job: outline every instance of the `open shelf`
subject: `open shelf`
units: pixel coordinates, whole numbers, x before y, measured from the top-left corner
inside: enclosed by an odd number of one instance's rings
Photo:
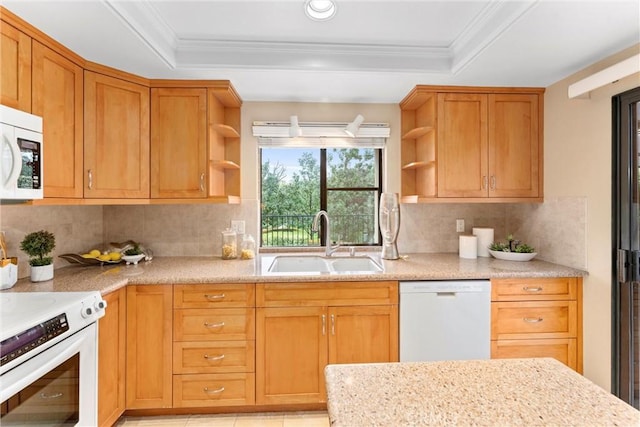
[[[435,161],[415,161],[417,162],[412,162],[402,166],[402,169],[405,170],[414,169],[418,169],[435,166]]]
[[[224,124],[217,123],[212,125],[213,130],[224,137],[237,138],[241,137],[240,136],[239,132],[231,126]]]
[[[422,126],[424,127],[419,127],[412,129],[402,136],[402,139],[413,139],[418,138],[434,130],[433,126]]]
[[[240,169],[240,166],[236,163],[232,161],[226,160],[211,160],[211,166],[214,167],[224,169]]]

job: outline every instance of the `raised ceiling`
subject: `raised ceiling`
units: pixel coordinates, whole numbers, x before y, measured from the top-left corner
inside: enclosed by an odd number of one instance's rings
[[[187,0],[75,0],[3,0],[3,6],[87,59],[149,78],[230,79],[245,101],[382,102],[398,102],[415,84],[545,87],[597,61],[640,42],[640,2],[636,0],[474,0],[470,1],[336,0],[337,13],[330,21],[319,22],[308,19],[304,12],[304,0],[257,1]]]

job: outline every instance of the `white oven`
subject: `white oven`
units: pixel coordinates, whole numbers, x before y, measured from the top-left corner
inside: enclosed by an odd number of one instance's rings
[[[15,293],[0,293],[0,318],[2,322],[2,331],[0,347],[0,426],[97,426],[97,319],[104,315],[106,304],[98,292],[52,293]]]
[[[26,200],[43,199],[43,118],[5,106],[0,104],[0,200]]]

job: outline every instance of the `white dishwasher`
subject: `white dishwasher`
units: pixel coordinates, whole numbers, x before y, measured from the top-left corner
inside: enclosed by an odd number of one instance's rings
[[[400,282],[400,361],[427,361],[485,359],[490,358],[491,287],[489,280],[459,280],[457,281],[414,281]]]

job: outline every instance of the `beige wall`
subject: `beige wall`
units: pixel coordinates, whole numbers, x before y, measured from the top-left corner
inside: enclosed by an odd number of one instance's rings
[[[585,197],[587,205],[586,237],[587,269],[590,275],[585,278],[584,296],[584,375],[609,391],[611,382],[611,207],[611,96],[640,85],[640,75],[636,74],[591,92],[589,99],[567,99],[568,85],[629,57],[640,50],[638,45],[594,65],[547,88],[545,98],[545,198],[562,197]]]

